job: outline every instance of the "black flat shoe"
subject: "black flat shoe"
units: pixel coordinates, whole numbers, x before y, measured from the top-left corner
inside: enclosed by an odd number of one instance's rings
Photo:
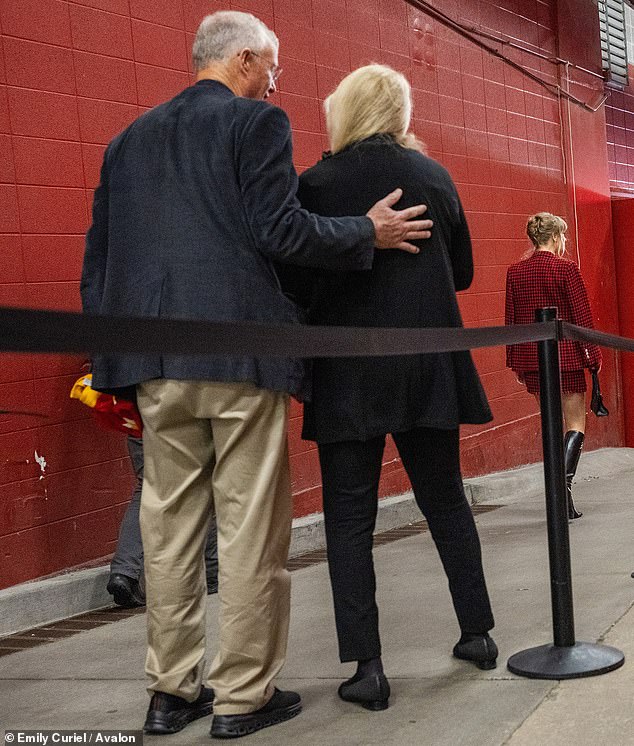
[[[363,676],[357,673],[351,678],[340,685],[338,692],[340,698],[346,701],[357,703],[366,709],[373,711],[378,711],[387,709],[389,704],[389,697],[391,692],[389,682],[384,674],[375,674],[368,676]]]
[[[493,639],[487,634],[485,635],[472,635],[470,640],[460,641],[454,646],[453,655],[457,658],[473,662],[479,668],[483,670],[490,670],[496,668],[497,664],[498,649]]]
[[[155,692],[152,697],[143,730],[144,734],[161,735],[173,734],[183,729],[186,725],[195,720],[213,713],[214,690],[201,686],[201,692],[198,698],[192,704],[180,697],[162,692]]]
[[[139,582],[132,578],[122,574],[115,573],[110,575],[109,581],[106,588],[108,593],[114,597],[115,604],[124,608],[132,608],[144,606],[146,602],[145,597],[139,586]]]
[[[250,734],[262,729],[288,720],[298,715],[301,711],[301,696],[293,691],[281,691],[276,688],[272,698],[261,708],[251,713],[231,715],[215,715],[212,722],[210,734],[214,738],[236,738]]]

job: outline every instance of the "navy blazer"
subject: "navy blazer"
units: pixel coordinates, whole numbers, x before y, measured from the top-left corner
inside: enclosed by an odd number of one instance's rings
[[[203,80],[141,116],[111,142],[106,151],[93,206],[93,221],[87,235],[81,286],[83,309],[89,313],[158,318],[299,323],[299,310],[282,292],[272,262],[344,269],[369,269],[373,260],[374,229],[368,217],[321,218],[301,208],[296,196],[298,178],[292,163],[291,128],[285,112],[267,103],[235,96],[227,87],[217,81]],[[157,378],[249,382],[259,387],[301,395],[303,372],[302,361],[278,358],[156,355],[97,356],[93,361],[93,382],[96,389],[113,390]]]

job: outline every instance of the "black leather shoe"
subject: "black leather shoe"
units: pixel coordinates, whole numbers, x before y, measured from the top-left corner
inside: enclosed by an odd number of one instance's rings
[[[107,590],[109,594],[113,595],[115,604],[125,608],[132,608],[146,605],[146,601],[145,596],[141,590],[138,581],[125,575],[116,573],[110,575],[109,581],[107,585]]]
[[[367,676],[363,676],[357,673],[352,678],[341,684],[338,690],[339,697],[346,701],[357,703],[369,710],[376,711],[387,709],[389,704],[389,697],[391,692],[389,682],[384,674],[375,674]]]
[[[161,735],[173,734],[183,729],[188,723],[212,713],[214,694],[213,690],[202,686],[200,696],[191,704],[181,697],[158,691],[153,694],[143,729],[144,734]]]
[[[498,649],[493,639],[487,634],[481,634],[479,635],[463,635],[463,638],[454,646],[453,655],[460,659],[473,662],[479,668],[483,670],[490,670],[496,668],[497,664]]]
[[[210,735],[215,738],[236,738],[250,734],[262,729],[288,720],[298,715],[301,711],[301,698],[299,694],[289,691],[281,691],[277,688],[268,703],[258,710],[248,714],[226,715],[215,715],[212,722]]]

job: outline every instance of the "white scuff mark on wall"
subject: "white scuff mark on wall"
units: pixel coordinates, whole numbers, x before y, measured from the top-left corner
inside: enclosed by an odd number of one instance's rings
[[[40,467],[42,473],[40,476],[40,480],[44,478],[45,470],[47,463],[45,457],[39,455],[36,449],[34,455],[35,461]]]

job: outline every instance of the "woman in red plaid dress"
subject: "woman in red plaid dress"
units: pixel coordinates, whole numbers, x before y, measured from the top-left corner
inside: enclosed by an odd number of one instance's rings
[[[592,315],[585,286],[578,267],[573,261],[564,258],[567,223],[560,217],[542,211],[528,219],[526,230],[534,249],[519,262],[509,267],[507,274],[505,324],[525,324],[534,322],[536,308],[557,306],[558,318],[575,325],[593,328]],[[571,488],[585,437],[586,405],[585,398],[586,386],[585,369],[600,369],[602,360],[600,349],[595,345],[572,340],[562,340],[559,344],[563,415],[566,432],[564,447],[569,519],[579,518],[582,514],[575,509]],[[539,401],[539,384],[537,346],[535,342],[507,346],[506,363],[516,374],[518,378]]]

